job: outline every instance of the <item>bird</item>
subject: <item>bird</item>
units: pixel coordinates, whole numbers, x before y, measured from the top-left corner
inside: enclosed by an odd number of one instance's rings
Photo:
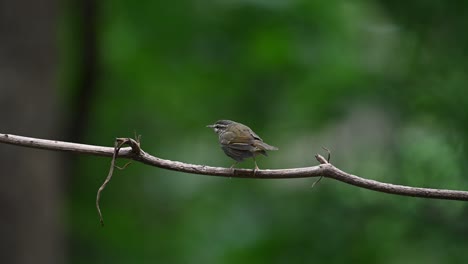
[[[225,154],[235,160],[235,163],[230,167],[231,169],[238,163],[243,161],[244,159],[252,157],[255,164],[254,172],[260,169],[259,168],[254,157],[260,154],[267,156],[267,151],[274,151],[279,149],[266,143],[254,132],[254,131],[244,124],[229,120],[217,120],[214,124],[206,126],[213,129],[218,135],[221,147]]]

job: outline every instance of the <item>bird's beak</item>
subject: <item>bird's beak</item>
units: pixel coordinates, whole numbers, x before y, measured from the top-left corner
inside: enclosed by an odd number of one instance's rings
[[[205,127],[214,128],[214,125],[208,125]]]

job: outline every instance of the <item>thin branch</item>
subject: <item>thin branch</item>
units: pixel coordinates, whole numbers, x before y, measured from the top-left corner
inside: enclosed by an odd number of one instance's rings
[[[328,153],[327,157],[326,162],[324,158],[317,154],[316,157],[317,160],[322,164],[330,163],[331,155],[331,154],[330,150],[324,147],[321,147],[328,152]],[[322,180],[323,176],[323,175],[311,185],[311,188],[313,188]]]
[[[120,170],[125,170],[132,162],[133,161],[129,161],[122,166],[122,167],[115,165],[114,167]]]
[[[105,180],[101,186],[98,190],[96,198],[96,206],[98,213],[101,225],[102,226],[104,226],[103,216],[102,215],[100,207],[100,201],[101,193],[107,185],[108,183],[111,179],[113,175],[114,168],[116,167],[115,162],[120,149],[125,143],[125,141],[120,141],[117,139],[114,144],[114,150],[108,175]]]
[[[271,179],[301,178],[322,176],[330,178],[356,186],[380,192],[408,196],[427,198],[468,201],[468,192],[455,190],[423,188],[384,183],[359,177],[345,172],[328,163],[325,158],[317,154],[316,158],[320,165],[316,166],[300,168],[269,170],[257,170],[254,175],[253,170],[245,169],[233,169],[190,164],[158,158],[150,155],[142,150],[138,144],[132,143],[133,140],[129,140],[125,143],[132,146],[123,148],[116,154],[117,158],[125,158],[137,161],[160,168],[187,173],[227,177],[248,178]],[[0,142],[33,148],[62,151],[100,156],[112,157],[114,153],[114,148],[81,144],[24,137],[7,134],[0,134]]]

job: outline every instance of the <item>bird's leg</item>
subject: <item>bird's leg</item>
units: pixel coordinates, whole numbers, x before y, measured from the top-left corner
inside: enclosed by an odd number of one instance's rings
[[[256,162],[256,160],[254,156],[253,157],[254,162],[255,166],[255,167],[253,171],[253,175],[255,176],[257,170],[259,170],[259,168]]]
[[[238,164],[238,161],[237,161],[229,168],[233,170],[234,170],[234,166]]]
[[[233,175],[235,171],[234,166],[238,164],[238,161],[236,161],[230,168],[230,170],[231,168]],[[231,179],[231,177],[228,178]]]

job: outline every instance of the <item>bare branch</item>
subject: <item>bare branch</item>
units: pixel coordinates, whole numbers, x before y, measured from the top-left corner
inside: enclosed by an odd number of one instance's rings
[[[131,147],[123,148],[116,154],[117,158],[125,158],[141,162],[155,167],[187,173],[227,177],[270,179],[279,179],[302,178],[323,176],[356,186],[380,192],[408,196],[427,198],[468,201],[468,192],[454,190],[423,188],[384,183],[359,177],[345,172],[335,167],[320,155],[316,154],[316,159],[321,164],[317,166],[298,168],[270,170],[257,170],[254,175],[253,170],[245,169],[233,169],[190,164],[158,158],[150,155],[142,150],[139,143],[132,139],[124,139]],[[114,148],[40,139],[19,136],[8,134],[0,134],[0,142],[33,148],[61,151],[66,151],[76,153],[112,157],[114,153]]]
[[[330,163],[331,153],[327,148],[323,147],[322,148],[328,152],[327,159],[325,160],[321,155],[317,154],[315,156],[318,162],[322,164],[326,164]],[[323,176],[322,174],[319,179],[312,183],[311,188],[313,188],[322,180]]]

